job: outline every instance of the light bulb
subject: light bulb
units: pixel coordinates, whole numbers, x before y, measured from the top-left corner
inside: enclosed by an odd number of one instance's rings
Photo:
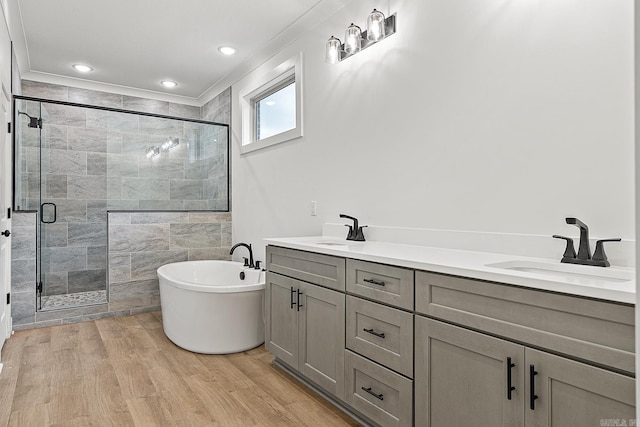
[[[333,64],[337,63],[341,60],[340,56],[341,44],[340,40],[332,36],[331,36],[327,42],[326,47],[326,52],[325,61],[328,63]]]
[[[345,46],[344,46],[346,54],[353,54],[358,52],[361,48],[361,39],[362,41],[361,33],[361,29],[357,26],[352,23],[346,30],[345,33]]]
[[[385,18],[383,14],[375,9],[368,15],[367,21],[367,39],[375,42],[380,40],[385,37]]]

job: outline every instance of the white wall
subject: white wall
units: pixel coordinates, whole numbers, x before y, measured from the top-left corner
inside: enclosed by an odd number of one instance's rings
[[[634,221],[633,78],[633,0],[392,0],[380,2],[356,0],[280,52],[253,72],[262,73],[302,50],[304,59],[304,138],[241,156],[238,151],[240,123],[236,89],[233,93],[233,213],[234,241],[252,242],[260,247],[263,237],[318,235],[324,222],[338,222],[341,211],[359,217],[364,224],[529,234],[578,234],[563,222],[565,216],[576,216],[589,224],[593,237],[635,239]],[[373,6],[387,13],[397,12],[397,34],[336,66],[324,63],[324,43],[331,34],[341,38],[350,21],[362,25]],[[318,217],[310,217],[310,200],[318,201]]]

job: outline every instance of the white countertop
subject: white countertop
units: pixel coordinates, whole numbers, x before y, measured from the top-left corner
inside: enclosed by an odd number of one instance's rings
[[[635,269],[627,267],[595,267],[578,265],[560,264],[559,260],[460,250],[373,241],[361,242],[346,241],[346,239],[322,236],[310,237],[272,238],[265,239],[266,244],[289,248],[410,268],[497,282],[562,293],[632,304],[636,301]],[[569,273],[556,272],[549,275],[549,270],[541,270],[539,266],[562,269]],[[527,271],[520,271],[509,266],[524,266]],[[611,281],[601,276],[612,276]],[[505,269],[492,264],[502,264]]]

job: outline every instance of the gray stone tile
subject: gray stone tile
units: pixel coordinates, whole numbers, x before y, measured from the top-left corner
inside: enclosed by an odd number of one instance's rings
[[[21,84],[22,94],[24,96],[67,102],[68,100],[68,87],[59,85],[26,80],[22,80]]]
[[[197,211],[198,210],[209,210],[208,206],[208,202],[205,200],[185,200],[183,201],[184,205],[184,209],[187,210]]]
[[[70,127],[68,131],[68,138],[67,142],[69,150],[106,153],[107,151],[107,131],[103,129],[82,128],[76,127]]]
[[[200,119],[200,107],[182,104],[173,103],[169,103],[169,114],[170,116],[186,118],[195,119]]]
[[[107,177],[107,200],[122,200],[122,186],[120,177]]]
[[[187,162],[184,166],[184,178],[187,179],[199,179],[199,180],[208,178],[209,175],[210,163],[209,159],[205,159],[203,160],[197,160],[193,162]]]
[[[120,284],[115,284],[110,286],[110,296],[109,309],[112,311],[127,309],[131,309],[147,307],[156,307],[160,305],[160,301],[158,279],[152,280],[133,281]]]
[[[138,200],[132,200],[112,199],[114,200],[108,199],[108,210],[140,210],[140,205]]]
[[[108,130],[118,130],[124,132],[132,132],[137,133],[139,130],[139,116],[134,114],[124,113],[118,113],[112,112],[109,117],[108,122]]]
[[[102,313],[91,314],[87,315],[67,318],[62,319],[64,324],[70,324],[83,322],[97,320],[107,318],[116,317],[127,316],[131,314],[131,310],[123,310],[119,311],[109,311]]]
[[[51,224],[41,224],[41,243],[42,247],[66,247],[68,243],[68,223],[59,223],[58,222]]]
[[[139,206],[141,210],[184,210],[184,202],[180,200],[139,200]]]
[[[110,225],[117,224],[131,224],[131,215],[133,214],[127,213],[116,213],[110,212],[108,215],[108,221]]]
[[[123,96],[123,109],[127,110],[165,115],[169,115],[169,103],[164,101],[153,100],[149,99],[129,96]]]
[[[183,122],[176,120],[147,116],[141,116],[139,119],[139,132],[143,134],[160,135],[164,138],[169,137],[178,137],[182,135],[183,131]]]
[[[110,154],[107,155],[107,175],[110,177],[122,177],[126,176],[131,177],[137,177],[139,174],[139,160],[137,156],[133,156],[129,154]]]
[[[212,210],[225,211],[229,209],[229,203],[227,199],[217,199],[213,200],[208,200],[209,210]]]
[[[203,181],[199,180],[170,179],[170,198],[174,200],[199,200],[203,199]]]
[[[36,293],[33,291],[30,292],[12,293],[11,300],[11,313],[13,324],[16,325],[31,323],[35,322],[36,300]]]
[[[128,282],[131,281],[131,253],[110,253],[109,257],[108,274],[109,284]]]
[[[157,279],[157,269],[163,265],[175,262],[187,261],[188,257],[188,251],[185,249],[181,250],[159,251],[137,252],[131,253],[131,279],[136,280]]]
[[[35,227],[19,227],[13,226],[11,230],[12,231],[11,244],[11,260],[32,259],[36,257],[36,248]]]
[[[125,199],[134,199],[138,200],[142,199],[153,200],[169,200],[169,180],[165,179],[145,178],[124,177],[122,180],[122,194]]]
[[[161,311],[161,307],[162,306],[159,305],[155,306],[141,307],[133,308],[130,310],[131,314],[132,315],[151,312],[159,312]]]
[[[61,272],[57,273],[43,273],[43,295],[62,295],[68,293],[68,272]]]
[[[162,153],[158,159],[140,159],[138,175],[141,177],[168,178],[184,178],[185,174],[185,165],[183,159],[176,159],[164,158]]]
[[[12,283],[26,283],[28,282],[35,283],[36,279],[36,261],[34,257],[33,259],[17,260],[11,260],[11,279]]]
[[[41,248],[41,258],[42,260],[41,271],[45,273],[50,272],[61,272],[82,270],[86,268],[86,248],[80,247],[67,247],[63,248]]]
[[[42,166],[41,171],[46,174],[69,175],[69,174],[78,175],[86,175],[87,165],[87,156],[85,152],[77,152],[65,150],[43,150],[42,157]]]
[[[170,228],[171,244],[171,249],[182,248],[194,248],[219,247],[221,242],[221,229],[220,224],[192,223],[187,224],[171,224]]]
[[[31,173],[35,173],[40,174],[40,151],[39,149],[27,147],[23,149],[24,153],[25,160],[26,162],[24,171]]]
[[[107,242],[107,228],[105,223],[87,223],[83,224],[73,223],[68,224],[68,246],[106,246]]]
[[[205,248],[188,249],[188,261],[199,260],[231,260],[231,255],[229,254],[230,246],[225,247]]]
[[[67,197],[67,175],[63,175],[44,174],[42,177],[42,197],[47,198],[61,198],[63,199]]]
[[[107,200],[105,199],[89,199],[91,200],[87,200],[87,208],[106,209],[107,207]],[[106,222],[106,218],[105,217],[105,221],[102,222]]]
[[[15,331],[32,329],[37,328],[44,328],[46,327],[62,325],[62,320],[54,320],[43,322],[35,322],[20,324],[13,324],[13,328]]]
[[[36,227],[36,222],[37,214],[34,212],[12,212],[12,225],[15,227]]]
[[[148,251],[169,250],[169,224],[143,224],[141,225],[110,225],[109,230],[109,252],[129,252]]]
[[[214,98],[206,103],[201,107],[201,116],[203,120],[222,122],[219,120],[214,119],[219,116],[224,115],[230,110],[231,100],[231,86],[222,92]],[[231,122],[225,121],[224,123],[228,124]]]
[[[68,89],[68,98],[69,102],[98,106],[114,108],[123,108],[123,96],[118,94],[70,87]]]
[[[94,247],[87,247],[87,269],[107,269],[107,250],[106,246],[98,246]]]
[[[151,212],[149,213],[132,213],[130,219],[132,224],[159,224],[184,223],[188,222],[189,217],[187,212]]]
[[[229,222],[224,222],[226,223],[221,223],[221,246],[231,246],[232,244],[232,224]]]
[[[97,153],[87,153],[87,175],[107,175],[107,154]]]
[[[108,129],[108,119],[111,112],[103,110],[93,109],[87,109],[87,120],[86,125],[88,128],[99,129]]]
[[[87,216],[87,204],[86,200],[53,199],[50,199],[50,201],[56,204],[57,218],[57,222],[86,222]]]
[[[71,199],[107,199],[107,187],[106,176],[84,176],[68,175],[68,197]]]
[[[122,133],[119,131],[109,130],[107,136],[107,152],[117,154],[122,153],[123,143]]]
[[[43,126],[42,133],[43,147],[50,149],[54,149],[67,150],[67,136],[68,126],[63,126],[49,124],[47,126]]]
[[[58,319],[72,318],[74,317],[83,316],[100,313],[104,313],[108,311],[108,304],[99,304],[95,305],[69,309],[65,309],[49,311],[41,311],[36,313],[36,321],[40,322]]]
[[[86,109],[79,107],[65,105],[42,103],[42,117],[44,125],[45,126],[49,124],[79,127],[86,127]]]
[[[106,269],[100,269],[97,270],[69,271],[68,275],[69,287],[69,293],[84,292],[102,290],[106,290]]]
[[[107,212],[106,211],[106,204],[105,207],[95,208],[87,208],[87,223],[106,223],[107,219],[106,216]]]
[[[121,132],[122,144],[122,154],[126,154],[128,155],[146,159],[145,154],[147,148],[152,145],[149,135],[133,133]]]
[[[232,217],[230,212],[189,212],[189,223],[222,223],[226,222],[230,223],[232,221]]]
[[[12,293],[17,292],[36,292],[36,282],[34,277],[34,280],[26,282],[15,283],[11,282],[11,291]]]

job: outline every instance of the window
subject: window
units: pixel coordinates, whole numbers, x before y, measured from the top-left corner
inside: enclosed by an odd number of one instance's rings
[[[256,140],[262,140],[292,129],[296,128],[296,107],[295,78],[286,80],[282,85],[275,88],[274,91],[255,101],[255,130]]]
[[[238,84],[238,89],[242,127],[241,138],[242,143],[241,150],[242,154],[283,142],[302,137],[302,113],[301,90],[302,86],[301,57],[298,55],[270,70],[261,74],[256,70]]]

